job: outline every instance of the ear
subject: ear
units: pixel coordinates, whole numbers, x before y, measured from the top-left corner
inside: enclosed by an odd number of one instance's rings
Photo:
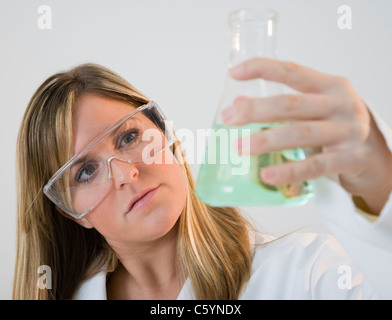
[[[70,219],[75,222],[87,229],[92,229],[93,227],[93,225],[84,217],[80,219],[76,219],[68,214],[66,213],[62,210],[56,206],[56,210],[62,215],[67,218]]]

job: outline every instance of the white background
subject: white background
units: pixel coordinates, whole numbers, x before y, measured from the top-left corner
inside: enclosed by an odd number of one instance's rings
[[[1,167],[0,194],[2,207],[0,217],[0,299],[10,299],[15,255],[16,205],[15,176],[15,147],[18,128],[27,103],[38,86],[51,74],[85,62],[99,63],[117,72],[149,97],[161,105],[169,119],[173,120],[176,129],[187,128],[193,131],[210,128],[225,78],[228,60],[227,16],[230,11],[243,7],[268,7],[279,11],[278,40],[279,58],[296,62],[329,73],[348,77],[362,97],[370,102],[388,124],[392,125],[391,103],[388,95],[391,91],[392,77],[392,21],[390,17],[392,10],[392,2],[383,0],[270,0],[200,0],[196,1],[184,0],[73,1],[0,0],[0,101]],[[303,227],[305,231],[324,231],[323,226],[319,223],[313,201],[305,206],[297,208],[246,208],[250,215],[263,229],[277,235]],[[349,5],[352,9],[352,30],[340,30],[336,24],[339,18],[338,9],[341,5]],[[37,11],[40,5],[49,5],[52,10],[52,30],[39,30],[37,23],[40,15]],[[192,164],[192,171],[197,174],[198,166]]]

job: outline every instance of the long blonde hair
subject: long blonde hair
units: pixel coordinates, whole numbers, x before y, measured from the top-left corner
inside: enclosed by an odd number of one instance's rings
[[[42,192],[42,188],[56,170],[64,164],[71,156],[72,139],[72,115],[78,99],[83,93],[90,92],[137,107],[150,101],[146,97],[118,75],[103,67],[95,64],[84,64],[65,72],[58,73],[48,78],[36,91],[29,102],[20,127],[17,144],[17,249],[13,289],[13,299],[71,299],[82,282],[95,274],[104,267],[110,272],[114,271],[118,263],[118,259],[103,237],[94,229],[86,229],[58,213],[55,206]],[[197,299],[237,299],[249,278],[251,270],[251,253],[248,233],[250,225],[236,208],[211,207],[201,202],[195,195],[195,186],[191,171],[185,160],[180,144],[177,140],[173,150],[184,170],[188,185],[188,192],[185,206],[178,221],[178,248],[177,253],[179,266],[190,279]],[[39,288],[39,267],[44,265],[50,266],[52,273],[51,287]]]

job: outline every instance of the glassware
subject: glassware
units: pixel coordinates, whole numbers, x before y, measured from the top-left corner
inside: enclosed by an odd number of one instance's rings
[[[276,83],[266,81],[262,79],[243,81],[236,81],[227,73],[225,84],[212,129],[208,137],[204,160],[201,165],[196,185],[197,196],[204,202],[213,206],[250,206],[271,205],[290,206],[306,204],[313,194],[313,188],[311,182],[305,182],[279,186],[272,186],[263,182],[260,177],[260,170],[267,166],[306,159],[305,151],[300,148],[256,156],[239,155],[232,147],[233,141],[239,137],[246,137],[261,130],[265,130],[285,124],[279,123],[269,124],[253,123],[240,127],[224,125],[221,114],[224,109],[231,105],[238,96],[261,97],[280,94],[280,86]],[[255,57],[264,57],[276,59],[277,55],[276,44],[277,12],[270,10],[240,9],[229,14],[229,30],[230,46],[229,69],[248,59]]]
[[[173,145],[175,140],[170,123],[165,121],[165,117],[162,111],[156,103],[152,101],[134,110],[130,108],[130,113],[115,123],[87,145],[82,151],[75,155],[56,172],[44,187],[43,192],[56,206],[76,219],[80,219],[101,203],[114,187],[116,178],[114,173],[113,166],[118,167],[118,163],[133,163],[142,162],[146,164],[157,163],[167,163],[164,151]]]

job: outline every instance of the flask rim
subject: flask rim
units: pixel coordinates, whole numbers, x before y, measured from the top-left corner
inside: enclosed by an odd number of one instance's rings
[[[277,11],[267,8],[263,9],[257,8],[253,8],[243,8],[233,11],[229,13],[228,18],[229,24],[236,24],[244,22],[262,22],[266,23],[271,20],[276,23],[279,17]]]

